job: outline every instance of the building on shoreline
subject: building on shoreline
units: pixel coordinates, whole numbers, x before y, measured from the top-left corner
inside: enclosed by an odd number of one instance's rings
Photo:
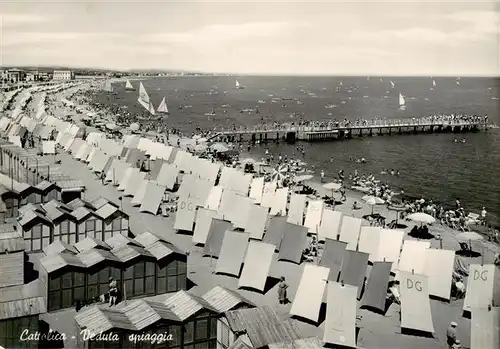
[[[52,79],[55,80],[73,80],[75,79],[75,75],[73,71],[67,70],[54,70],[53,73]]]

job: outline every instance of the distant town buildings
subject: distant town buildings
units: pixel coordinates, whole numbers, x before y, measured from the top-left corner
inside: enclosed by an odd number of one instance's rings
[[[69,70],[54,70],[53,75],[53,80],[73,80],[75,77],[74,72]]]

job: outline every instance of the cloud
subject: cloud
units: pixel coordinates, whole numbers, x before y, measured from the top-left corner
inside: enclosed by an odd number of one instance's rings
[[[118,39],[124,37],[124,35],[119,33],[96,33],[74,32],[28,32],[4,31],[2,43],[4,47],[13,46],[18,46],[35,44],[38,46],[49,45],[54,44],[62,47],[69,46],[83,42],[87,42],[91,41],[96,44],[100,42],[105,42],[110,43],[109,40]]]
[[[252,23],[230,24],[218,24],[208,25],[201,28],[183,32],[161,33],[156,33],[144,35],[141,40],[144,42],[149,42],[169,44],[178,44],[191,45],[225,43],[233,41],[255,39],[264,39],[268,38],[275,39],[276,36],[286,34],[300,26],[298,24],[283,22],[256,22]]]
[[[466,26],[466,30],[470,30],[475,32],[479,34],[495,34],[499,31],[500,19],[500,11],[458,11],[444,16],[444,19],[459,22]]]

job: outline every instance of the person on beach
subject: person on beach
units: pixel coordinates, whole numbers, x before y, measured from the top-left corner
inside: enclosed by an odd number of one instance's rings
[[[486,225],[486,220],[487,212],[485,208],[486,207],[483,207],[481,213],[481,223],[482,225]]]
[[[456,343],[457,339],[457,329],[456,331],[457,323],[455,322],[451,322],[446,332],[447,339],[447,343],[450,349],[453,349],[453,345]]]
[[[453,345],[450,347],[453,349],[462,349],[461,343],[460,340],[457,339]]]
[[[324,183],[324,178],[325,174],[323,170],[322,170],[320,174],[321,178],[321,183]]]
[[[287,290],[289,286],[286,284],[284,276],[281,276],[280,281],[278,287],[278,296],[279,304],[286,304],[288,300],[287,297]]]
[[[109,305],[110,307],[114,305],[116,305],[118,289],[117,288],[117,283],[112,276],[109,279]]]

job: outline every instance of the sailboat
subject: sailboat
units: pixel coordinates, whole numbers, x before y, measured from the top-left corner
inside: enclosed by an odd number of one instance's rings
[[[135,91],[135,89],[129,80],[127,78],[125,87],[126,91],[130,92],[128,91]]]
[[[400,92],[399,94],[399,106],[400,110],[402,110],[406,109],[406,102],[404,97]]]
[[[430,88],[430,90],[434,90],[434,88],[436,85],[435,80],[433,80],[432,83],[433,87]]]
[[[244,89],[244,86],[239,83],[237,79],[236,81],[236,89]]]
[[[156,111],[160,113],[169,114],[169,111],[166,102],[166,98],[164,97],[161,102]]]
[[[392,89],[393,87],[394,89],[395,85],[393,81],[392,81],[390,81]]]
[[[155,115],[155,110],[153,105],[151,101],[150,100],[149,96],[141,82],[140,84],[138,101],[147,111],[153,115]]]
[[[456,80],[456,84],[459,85],[460,85],[460,77],[457,77]]]
[[[104,86],[103,89],[105,91],[109,93],[113,93],[114,91],[112,86],[111,81],[107,80],[109,81],[106,81]]]

